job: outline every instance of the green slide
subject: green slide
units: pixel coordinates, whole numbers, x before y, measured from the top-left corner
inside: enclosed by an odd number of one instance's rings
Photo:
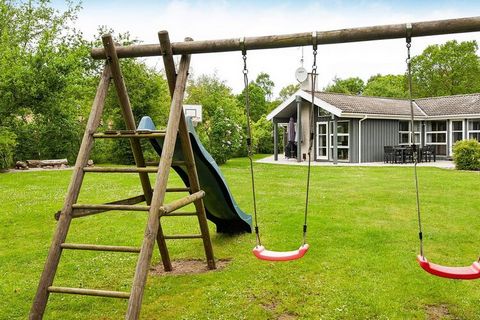
[[[201,188],[206,194],[205,198],[203,199],[208,219],[215,223],[219,233],[228,233],[251,232],[252,217],[241,210],[236,203],[218,166],[212,157],[201,143],[190,118],[187,118],[187,124],[193,150]],[[146,116],[141,119],[138,130],[156,130],[154,123],[150,117]],[[173,169],[179,174],[186,186],[190,186],[185,166],[173,166]],[[163,138],[150,139],[152,145],[158,154],[161,155],[163,143]],[[175,147],[173,161],[184,161],[179,141]]]

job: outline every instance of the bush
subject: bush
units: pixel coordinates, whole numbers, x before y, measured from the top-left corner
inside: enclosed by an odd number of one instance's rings
[[[0,169],[8,168],[12,165],[13,161],[13,155],[15,150],[16,142],[16,136],[14,133],[3,127],[0,127]]]
[[[243,142],[242,129],[240,125],[233,119],[234,115],[227,116],[223,109],[216,109],[214,112],[209,122],[206,127],[208,139],[207,149],[218,164],[223,164],[235,154],[236,154],[241,147]]]
[[[464,140],[456,142],[453,148],[453,159],[458,170],[480,170],[480,144],[477,140],[471,139],[469,140]]]
[[[267,120],[265,116],[262,116],[258,121],[252,124],[252,130],[253,146],[256,153],[260,153],[269,154],[273,153],[273,130],[272,123]]]

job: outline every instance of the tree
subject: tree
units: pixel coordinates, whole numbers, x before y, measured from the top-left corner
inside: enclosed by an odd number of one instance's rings
[[[94,89],[90,91],[86,89],[89,80],[86,75],[90,66],[86,59],[89,53],[89,45],[78,32],[68,27],[74,21],[79,10],[79,6],[69,2],[66,10],[62,12],[51,8],[46,0],[23,2],[0,1],[0,76],[0,126],[6,127],[17,136],[17,146],[14,157],[18,159],[45,157],[45,158],[67,157],[72,160],[75,156],[81,134],[79,123],[83,116],[84,109],[82,105],[89,93],[93,95]]]
[[[259,73],[254,83],[264,90],[266,99],[268,101],[270,101],[273,95],[273,90],[275,85],[273,81],[270,79],[270,75],[264,72],[260,72],[262,73]]]
[[[268,112],[268,105],[265,92],[261,87],[254,82],[251,82],[248,87],[249,93],[250,111],[250,115],[253,122],[257,121],[264,115]],[[246,94],[246,90],[244,89],[241,94],[237,97],[238,101],[238,104],[244,107],[246,102],[245,100]]]
[[[406,86],[405,80],[406,80],[404,75],[382,75],[378,74],[371,77],[367,82],[363,91],[362,95],[367,96],[389,97],[392,98],[404,98],[408,95],[405,90]]]
[[[363,92],[364,86],[363,80],[357,77],[352,77],[345,79],[343,79],[336,77],[333,80],[333,84],[328,85],[324,90],[326,92],[344,93],[345,94],[359,95]]]
[[[300,84],[291,84],[282,88],[279,93],[279,99],[282,101],[286,100],[288,98],[300,89]]]
[[[427,47],[421,55],[412,58],[411,62],[413,86],[413,94],[417,97],[426,97],[452,95],[480,92],[480,62],[476,53],[478,46],[476,41],[467,41],[458,43],[455,39],[440,45],[432,45]]]
[[[202,105],[203,115],[203,122],[197,126],[197,130],[202,142],[218,163],[224,163],[230,158],[241,153],[242,148],[245,135],[245,118],[243,105],[239,103],[238,98],[233,95],[231,88],[225,85],[224,81],[220,80],[217,75],[203,75],[195,79],[190,80],[186,90],[187,94],[186,103]]]

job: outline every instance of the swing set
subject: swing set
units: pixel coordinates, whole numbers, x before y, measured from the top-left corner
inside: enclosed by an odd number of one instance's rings
[[[411,38],[416,37],[480,31],[480,17],[467,18],[356,28],[319,32],[216,40],[194,41],[187,37],[184,42],[171,43],[167,31],[158,32],[159,44],[116,46],[110,35],[102,36],[103,48],[94,48],[91,52],[91,58],[105,60],[105,66],[102,73],[63,207],[59,215],[56,229],[30,312],[29,319],[42,319],[45,311],[50,293],[74,294],[129,299],[125,319],[138,319],[155,243],[157,243],[165,270],[170,271],[172,267],[165,240],[202,238],[208,267],[215,270],[215,263],[203,201],[206,192],[201,190],[191,142],[182,108],[191,54],[237,51],[241,51],[244,64],[243,73],[246,92],[245,103],[247,122],[247,145],[251,176],[255,223],[256,243],[253,253],[259,259],[273,261],[286,261],[302,258],[310,248],[306,241],[310,182],[312,139],[309,146],[303,231],[303,240],[298,250],[284,252],[267,250],[261,242],[258,224],[251,136],[250,103],[248,87],[247,50],[267,49],[306,46],[313,45],[312,88],[312,101],[309,120],[312,125],[315,95],[317,45],[389,39],[406,38],[408,51],[407,61],[412,125],[414,120],[410,65],[410,52]],[[172,101],[166,131],[137,131],[128,95],[118,59],[162,55]],[[126,252],[139,254],[131,291],[127,292],[53,286],[53,283],[63,250],[84,250]],[[143,211],[149,214],[141,247],[113,246],[65,243],[72,219],[106,212],[111,210]],[[143,191],[141,195],[104,204],[77,204],[85,172],[99,172],[138,173]],[[136,166],[129,168],[90,168],[86,166],[94,140],[99,138],[125,138],[130,140]],[[424,256],[417,170],[417,148],[412,141],[414,153],[414,175],[416,187],[416,198],[420,245],[419,264],[425,271],[441,277],[457,279],[480,279],[480,265],[478,260],[468,267],[447,267],[431,263]],[[110,82],[114,83],[127,130],[111,132],[97,133]],[[200,235],[184,235],[164,236],[160,219],[167,216],[197,216],[201,231]],[[156,137],[165,138],[158,167],[147,167],[138,139],[151,139]],[[169,169],[177,164],[186,167],[189,184],[186,188],[167,188]],[[164,202],[166,192],[189,192],[187,196],[168,204]],[[176,162],[172,160],[177,140],[181,143],[181,148],[185,161]],[[174,211],[188,204],[195,204],[195,212],[180,213]],[[156,180],[153,189],[147,173],[156,173]],[[173,55],[182,55],[177,71]],[[314,130],[311,124],[310,134],[313,139]],[[144,201],[148,205],[135,205]]]

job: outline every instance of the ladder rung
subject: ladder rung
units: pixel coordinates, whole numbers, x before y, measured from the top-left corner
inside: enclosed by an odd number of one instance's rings
[[[124,130],[119,130],[115,131],[106,131],[102,133],[94,133],[93,136],[95,138],[145,138],[164,137],[165,135],[165,131],[144,131]]]
[[[68,243],[64,243],[60,245],[63,249],[84,250],[102,251],[123,252],[139,253],[140,251],[140,247],[122,246],[97,245],[89,244],[80,244]]]
[[[180,188],[168,188],[167,187],[166,192],[189,192],[190,190],[190,188],[186,187],[187,188],[183,188],[179,187]]]
[[[104,290],[88,289],[78,288],[62,287],[48,286],[48,291],[52,293],[58,293],[73,294],[84,295],[97,296],[117,298],[128,299],[130,298],[130,292],[110,291]]]
[[[196,216],[199,214],[196,212],[170,212],[172,213],[167,213],[162,216]]]
[[[84,209],[105,210],[113,210],[132,211],[149,211],[150,207],[150,206],[127,205],[102,204],[75,204],[71,207],[74,209]]]
[[[180,235],[164,236],[165,239],[191,239],[202,238],[204,237],[200,234],[195,234],[191,235],[185,234],[187,235]]]
[[[188,196],[175,201],[169,204],[160,207],[160,214],[163,215],[174,211],[202,198],[205,196],[205,191],[201,190]]]
[[[185,161],[172,161],[172,166],[186,166],[187,164],[187,162]],[[146,165],[151,166],[159,166],[159,162],[147,162]]]
[[[90,172],[111,173],[136,173],[140,172],[155,173],[158,171],[158,167],[86,167],[82,170],[85,172]]]

